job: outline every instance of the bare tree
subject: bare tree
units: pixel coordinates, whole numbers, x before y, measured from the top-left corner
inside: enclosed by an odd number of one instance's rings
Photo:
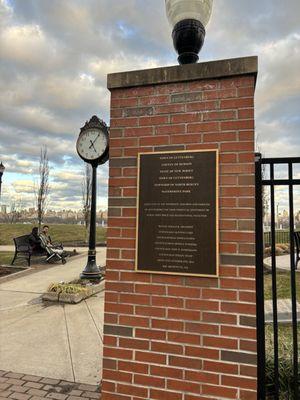
[[[85,235],[85,240],[87,243],[88,239],[88,236],[90,220],[91,199],[92,183],[92,172],[91,167],[89,164],[85,164],[83,175],[82,186],[82,209],[84,221],[85,229],[86,230]]]
[[[20,218],[23,204],[22,198],[21,198],[17,201],[13,199],[10,204],[10,212],[4,215],[4,219],[6,223],[13,224],[18,222]]]
[[[266,186],[263,185],[262,188],[262,193],[263,213],[263,219],[265,219],[267,217],[269,209],[269,194],[267,189],[266,191]],[[261,155],[263,159],[263,154],[261,148],[259,135],[256,132],[255,144],[256,142],[256,152],[260,154],[262,154]],[[267,175],[266,164],[262,164],[261,172],[262,180],[267,179]]]
[[[47,200],[50,188],[49,183],[49,162],[47,148],[46,146],[42,147],[40,152],[39,171],[39,177],[38,186],[36,192],[36,199],[37,217],[39,229],[40,229],[46,209],[47,204]]]

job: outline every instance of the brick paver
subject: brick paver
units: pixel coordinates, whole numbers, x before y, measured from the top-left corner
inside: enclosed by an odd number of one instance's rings
[[[49,378],[41,377],[10,372],[0,370],[0,400],[14,399],[15,400],[76,400],[101,400],[100,387],[91,385],[90,385]]]

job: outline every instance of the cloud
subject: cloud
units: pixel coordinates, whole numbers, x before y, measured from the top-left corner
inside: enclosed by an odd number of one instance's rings
[[[106,77],[108,73],[176,64],[177,55],[173,49],[170,27],[166,19],[164,2],[160,0],[53,0],[49,1],[23,0],[0,0],[0,157],[7,167],[5,174],[8,183],[3,199],[8,202],[11,196],[24,195],[28,204],[32,201],[25,189],[23,194],[18,183],[14,186],[10,183],[37,179],[40,148],[46,144],[49,152],[52,185],[51,200],[54,207],[80,207],[82,162],[76,154],[75,144],[80,128],[94,113],[109,123],[109,92],[106,88]],[[267,156],[300,155],[300,121],[299,117],[300,101],[300,80],[298,70],[300,63],[300,31],[299,26],[300,4],[299,0],[290,0],[286,3],[279,0],[255,0],[251,2],[231,0],[214,1],[213,12],[200,60],[230,58],[257,54],[259,58],[259,72],[256,91],[256,128],[261,151]],[[107,194],[107,166],[99,168],[99,202],[105,202]]]

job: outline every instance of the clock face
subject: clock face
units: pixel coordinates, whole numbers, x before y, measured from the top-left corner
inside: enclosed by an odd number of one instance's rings
[[[102,156],[105,152],[107,148],[108,142],[107,137],[103,131],[94,129],[89,129],[81,133],[77,141],[77,150],[79,155],[85,160],[91,161],[96,160]]]

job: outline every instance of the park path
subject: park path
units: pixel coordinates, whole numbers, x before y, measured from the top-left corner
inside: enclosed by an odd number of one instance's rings
[[[85,253],[70,259],[65,265],[59,264],[45,270],[40,270],[30,275],[17,277],[14,279],[0,284],[0,370],[8,371],[94,385],[99,385],[101,372],[103,320],[103,303],[104,291],[76,305],[51,303],[46,304],[42,302],[41,296],[52,282],[67,281],[78,278],[86,263],[86,248]],[[106,248],[98,248],[97,253],[97,260],[102,266],[105,262]]]
[[[73,251],[73,249],[76,249],[78,253],[82,253],[87,251],[87,247],[69,246],[67,246],[63,248],[67,251]],[[0,245],[0,252],[7,252],[9,251],[14,252],[15,250],[15,246],[13,245]]]
[[[288,254],[284,255],[276,256],[276,267],[277,269],[282,271],[289,272],[291,271],[290,256],[290,254]],[[270,257],[268,257],[264,259],[264,264],[267,266],[271,268],[272,264],[272,258]],[[300,270],[300,261],[298,264],[298,268],[296,269],[296,273],[298,272],[299,274]]]

